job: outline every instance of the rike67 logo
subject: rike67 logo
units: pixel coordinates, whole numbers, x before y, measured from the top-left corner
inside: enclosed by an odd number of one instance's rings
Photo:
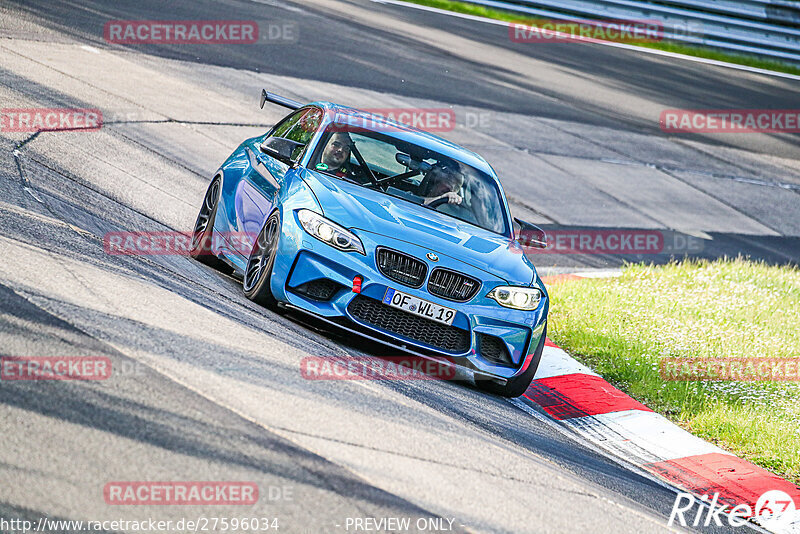
[[[740,504],[733,506],[727,503],[728,499],[720,499],[719,493],[715,493],[711,499],[706,495],[699,499],[688,493],[678,493],[668,521],[670,528],[676,522],[685,527],[690,526],[696,527],[723,526],[725,522],[732,527],[744,526],[748,520],[752,520],[769,531],[776,532],[782,532],[788,530],[793,523],[800,521],[799,512],[792,497],[783,491],[777,490],[769,490],[761,495],[757,500],[754,507],[749,504]]]

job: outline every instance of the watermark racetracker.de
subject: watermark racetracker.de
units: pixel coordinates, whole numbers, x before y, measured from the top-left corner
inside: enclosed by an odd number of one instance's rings
[[[110,358],[103,356],[71,356],[49,357],[13,356],[5,356],[0,359],[0,380],[8,381],[65,380],[106,380],[111,376],[112,366]]]
[[[2,108],[0,112],[0,132],[24,132],[31,133],[41,131],[73,131],[77,130],[90,131],[97,131],[103,126],[103,114],[99,109],[91,108]]]
[[[105,356],[50,356],[46,357],[32,356],[2,356],[0,360],[0,380],[13,381],[42,381],[67,380],[86,381],[106,380],[112,377],[145,376],[149,368],[144,364],[136,360],[112,358]]]
[[[664,39],[664,28],[662,22],[657,20],[597,20],[579,19],[569,20],[547,19],[537,19],[526,21],[510,23],[508,29],[509,37],[512,42],[521,43],[558,43],[581,42],[601,42],[605,41],[629,43],[658,42]]]
[[[471,129],[487,130],[492,124],[492,112],[467,109],[461,110],[446,107],[438,108],[426,108],[406,107],[404,108],[371,108],[347,113],[339,112],[334,114],[329,131],[356,133],[375,131],[382,132],[401,131],[405,126],[428,132],[451,132],[459,126]],[[315,131],[318,125],[314,123],[310,123],[305,126],[310,130]]]
[[[187,256],[193,249],[193,234],[189,232],[163,231],[147,231],[133,232],[121,231],[119,232],[110,232],[104,235],[103,244],[105,253],[111,255],[133,255],[140,256],[163,255],[174,255]],[[222,250],[234,251],[248,258],[258,234],[243,232],[215,232],[212,237],[198,243],[199,249],[197,253],[203,255],[215,255]]]
[[[778,110],[758,109],[709,109],[703,110],[669,109],[661,112],[659,119],[659,124],[662,131],[670,133],[690,132],[695,133],[796,133],[800,132],[800,109],[782,109]]]
[[[296,43],[299,38],[299,24],[295,21],[267,21],[260,24],[253,20],[110,20],[105,23],[103,32],[105,41],[112,44],[138,45],[143,44],[252,44],[261,43],[290,44]]]
[[[395,124],[432,132],[445,132],[452,131],[456,125],[455,110],[448,108],[370,108],[359,112],[347,113],[337,112],[333,118],[333,123],[329,129],[333,131],[352,133],[375,131],[396,131],[401,130]]]
[[[183,506],[200,505],[254,505],[259,499],[259,487],[255,482],[239,481],[115,481],[106,483],[103,489],[104,501],[109,505],[179,505]]]
[[[300,363],[301,376],[307,380],[451,380],[455,378],[457,373],[456,368],[451,362],[443,361],[436,361],[415,356],[392,356],[374,357],[342,356],[322,357],[310,356],[302,359]]]
[[[663,380],[668,381],[762,381],[777,382],[800,381],[800,358],[774,358],[758,357],[736,358],[685,358],[671,357],[661,359],[659,363],[659,373]]]
[[[687,254],[699,254],[704,248],[705,239],[675,231],[642,229],[549,228],[548,228],[544,230],[547,247],[543,248],[535,245],[542,235],[536,230],[523,230],[517,233],[516,241],[521,246],[512,250],[527,254],[597,254],[620,255]]]

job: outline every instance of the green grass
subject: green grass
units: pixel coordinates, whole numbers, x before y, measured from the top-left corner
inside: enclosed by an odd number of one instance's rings
[[[717,49],[665,41],[640,43],[642,42],[629,43],[634,45],[692,56],[744,65],[769,70],[791,74],[800,75],[800,66],[775,60],[765,59],[756,56],[732,53]],[[526,17],[516,13],[482,6],[454,0],[404,0],[410,3],[428,6],[465,14],[474,15],[509,22],[529,22],[536,19],[536,17]]]
[[[796,483],[800,482],[800,382],[664,381],[658,372],[661,358],[742,358],[749,357],[800,358],[800,268],[772,266],[740,259],[709,262],[689,261],[662,266],[628,265],[619,278],[574,280],[549,285],[551,304],[548,334],[559,345],[638,400],[693,433]]]

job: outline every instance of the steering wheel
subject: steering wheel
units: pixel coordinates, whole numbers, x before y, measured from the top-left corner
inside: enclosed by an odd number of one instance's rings
[[[449,201],[447,197],[443,197],[445,198],[440,198],[428,204],[428,207],[434,209],[444,204],[447,204]]]

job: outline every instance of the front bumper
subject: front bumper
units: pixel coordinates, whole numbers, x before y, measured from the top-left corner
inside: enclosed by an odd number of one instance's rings
[[[354,230],[364,245],[366,256],[351,252],[342,252],[312,237],[303,230],[293,211],[285,211],[283,219],[282,237],[272,276],[272,293],[278,300],[337,325],[388,345],[420,355],[448,360],[480,374],[503,379],[513,378],[526,370],[543,333],[549,303],[545,292],[537,310],[521,311],[502,307],[485,295],[493,288],[506,282],[452,258],[440,255],[439,262],[426,261],[426,255],[431,249],[363,231]],[[428,274],[436,266],[464,273],[481,281],[482,285],[476,295],[468,302],[460,303],[438,297],[426,291],[427,282],[417,289],[389,280],[378,270],[375,255],[377,246],[387,247],[410,255],[428,264]],[[452,328],[402,311],[380,303],[389,287],[457,311]],[[353,292],[353,279],[357,276],[362,278],[360,294]]]

